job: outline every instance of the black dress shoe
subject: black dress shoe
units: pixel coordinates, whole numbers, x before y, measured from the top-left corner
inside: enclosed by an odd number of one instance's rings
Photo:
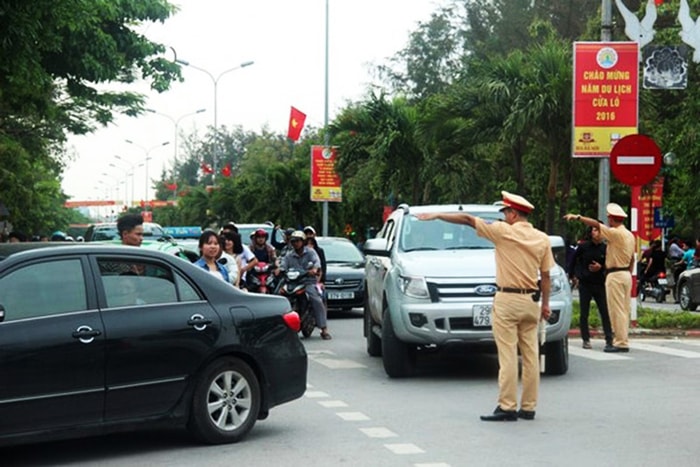
[[[517,421],[518,417],[518,414],[515,410],[507,411],[501,409],[500,406],[497,406],[492,415],[483,415],[479,418],[483,421]]]
[[[609,353],[627,353],[629,352],[629,348],[623,347],[607,346],[604,348],[604,352]]]
[[[519,418],[527,420],[534,420],[535,416],[535,411],[530,411],[522,409],[520,409],[517,414]]]

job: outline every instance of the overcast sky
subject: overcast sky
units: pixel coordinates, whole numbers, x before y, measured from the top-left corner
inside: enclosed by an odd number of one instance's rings
[[[174,0],[180,11],[163,24],[152,24],[145,29],[148,38],[174,48],[178,58],[204,69],[216,78],[221,73],[246,61],[254,61],[253,65],[224,74],[218,81],[218,124],[228,126],[241,125],[247,130],[258,131],[265,126],[271,131],[286,134],[291,105],[307,113],[307,125],[322,126],[324,118],[325,0]],[[89,135],[69,138],[69,149],[75,156],[64,176],[63,189],[73,200],[102,199],[109,194],[116,197],[116,190],[108,188],[124,181],[130,164],[136,166],[143,163],[150,147],[149,178],[157,178],[164,166],[170,167],[175,154],[175,121],[179,119],[178,132],[205,134],[206,127],[214,124],[214,83],[206,73],[185,66],[182,71],[185,82],[173,84],[171,90],[163,94],[151,93],[142,85],[130,88],[149,95],[147,106],[169,117],[151,113],[137,118],[120,117],[110,126]],[[441,0],[329,0],[329,110],[331,119],[347,101],[361,99],[372,79],[369,65],[384,62],[407,44],[409,32],[415,31],[418,21],[427,21]],[[126,198],[143,199],[146,187],[145,167],[140,166],[127,181]],[[205,112],[191,116],[185,115],[206,107]],[[119,197],[124,200],[124,184],[119,189]],[[118,154],[125,162],[115,159]],[[125,143],[126,138],[136,145]],[[169,145],[160,147],[167,140]]]

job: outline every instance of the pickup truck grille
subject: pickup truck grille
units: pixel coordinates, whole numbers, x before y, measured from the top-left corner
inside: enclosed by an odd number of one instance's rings
[[[435,280],[429,279],[427,283],[428,288],[432,302],[451,302],[484,300],[494,296],[496,284],[492,281],[479,281],[479,280],[467,282],[462,279],[445,279]]]

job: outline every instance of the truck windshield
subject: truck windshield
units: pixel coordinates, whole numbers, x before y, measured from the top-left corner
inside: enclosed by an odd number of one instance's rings
[[[467,225],[455,224],[440,220],[422,221],[410,214],[404,218],[401,228],[399,247],[402,251],[408,252],[413,251],[475,249],[493,249],[494,245],[490,240],[477,236],[475,229]],[[487,220],[499,221],[503,217],[498,213],[472,213],[477,216]]]

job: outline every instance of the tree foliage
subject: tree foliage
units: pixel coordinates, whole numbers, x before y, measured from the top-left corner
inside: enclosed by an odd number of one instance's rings
[[[165,20],[173,11],[173,6],[163,0],[0,0],[0,167],[0,190],[3,202],[11,212],[11,221],[17,229],[32,231],[68,217],[60,215],[64,198],[60,188],[60,178],[67,157],[61,149],[67,132],[81,134],[111,121],[116,111],[134,115],[142,110],[143,96],[127,91],[110,91],[104,85],[108,83],[130,83],[138,79],[147,79],[155,90],[165,91],[172,80],[179,78],[179,67],[163,56],[164,46],[150,41],[137,30],[142,22]]]

